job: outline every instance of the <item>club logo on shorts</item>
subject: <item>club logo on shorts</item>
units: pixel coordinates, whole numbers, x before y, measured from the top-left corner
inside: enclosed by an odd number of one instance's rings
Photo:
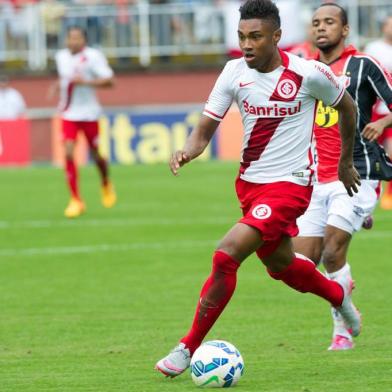
[[[262,204],[255,206],[252,211],[252,214],[254,218],[259,219],[266,219],[270,217],[272,212],[271,208],[267,205],[265,204]]]
[[[295,96],[297,92],[297,86],[295,82],[289,79],[283,79],[278,83],[277,87],[277,91],[280,96],[286,99],[289,99]]]

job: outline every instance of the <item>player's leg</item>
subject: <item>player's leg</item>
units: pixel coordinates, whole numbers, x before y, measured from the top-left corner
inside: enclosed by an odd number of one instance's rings
[[[264,245],[257,250],[257,254],[266,266],[268,271],[273,278],[281,280],[291,287],[302,292],[311,292],[324,298],[336,305],[340,305],[343,297],[342,288],[337,284],[329,280],[317,271],[316,265],[304,256],[294,253],[291,237],[298,235],[297,218],[306,212],[311,217],[316,214],[319,218],[315,220],[319,226],[311,228],[315,235],[323,235],[323,220],[319,205],[324,206],[324,202],[318,203],[314,201],[310,203],[311,198],[317,201],[322,198],[310,188],[290,183],[281,183],[268,187],[273,191],[264,193],[261,205],[258,200],[255,207],[250,208],[242,220],[258,228],[263,233]],[[317,238],[318,252],[310,250],[308,245],[303,247],[319,259],[321,243]],[[307,208],[311,207],[308,213]]]
[[[117,198],[114,187],[109,178],[109,172],[108,163],[106,159],[102,157],[99,151],[98,146],[99,129],[99,125],[98,121],[94,121],[90,122],[84,122],[83,129],[90,149],[91,155],[95,163],[101,178],[101,200],[104,207],[109,208],[113,207],[115,205]]]
[[[330,224],[326,228],[326,232],[324,240],[324,251],[322,256],[322,260],[326,271],[326,275],[331,279],[339,282],[347,287],[352,287],[353,282],[351,274],[351,268],[347,261],[347,254],[353,231],[351,223],[336,215],[332,215],[329,219]],[[331,311],[334,327],[333,329],[332,342],[329,349],[334,351],[351,349],[354,346],[352,336],[343,319],[333,306]],[[330,225],[332,224],[339,225],[340,228]]]
[[[245,259],[263,244],[259,231],[255,228],[242,223],[237,223],[224,237],[217,248],[213,256],[212,270],[210,275],[205,282],[202,288],[191,328],[185,336],[180,340],[180,344],[170,353],[156,364],[156,368],[167,376],[176,376],[182,373],[189,366],[190,358],[214,324],[231,298],[236,286],[237,276],[237,271],[241,263]]]
[[[345,287],[346,291],[351,292],[353,286],[353,282],[350,266],[347,261],[347,255],[350,243],[353,233],[361,229],[365,218],[371,214],[377,202],[377,196],[376,189],[378,185],[378,181],[371,181],[363,180],[358,193],[353,198],[348,197],[343,186],[339,181],[334,184],[335,189],[331,195],[329,206],[329,211],[323,247],[322,261],[326,270],[326,274],[329,278],[338,282]],[[352,332],[345,324],[343,318],[333,307],[331,311],[334,326],[332,342],[329,348],[331,350],[345,350],[353,347],[352,336]]]
[[[309,292],[319,296],[332,304],[342,317],[346,325],[351,329],[354,336],[360,334],[361,320],[360,315],[354,306],[351,300],[351,288],[346,287],[340,283],[329,279],[318,271],[315,264],[311,260],[300,254],[295,254],[290,250],[291,242],[287,237],[288,242],[282,241],[276,251],[267,256],[262,248],[256,252],[267,267],[268,272],[273,279],[280,280],[297,291],[305,293]],[[276,268],[276,261],[277,257],[282,257],[282,253],[287,259],[290,253],[292,254],[291,262],[285,269]]]
[[[64,215],[69,218],[75,218],[82,214],[85,210],[85,206],[80,196],[78,180],[78,172],[74,157],[74,152],[78,128],[77,123],[72,121],[62,120],[62,125],[64,149],[65,165],[64,165],[67,183],[71,194],[71,198],[64,212]]]
[[[323,240],[327,218],[327,209],[326,207],[328,199],[328,187],[323,184],[316,184],[313,189],[311,201],[305,213],[297,219],[297,224],[299,231],[299,233],[297,237],[292,238],[294,249],[295,252],[303,255],[310,259],[318,265],[321,260],[321,255],[323,247]]]
[[[268,254],[262,247],[257,253],[267,268],[268,272],[272,278],[283,281],[287,285],[300,292],[306,293],[308,292],[320,296],[329,302],[334,306],[339,307],[342,303],[344,294],[341,286],[337,283],[327,278],[317,270],[315,263],[306,257],[293,251],[292,242],[290,237],[284,236],[280,242],[278,247],[272,253]]]
[[[311,189],[294,184],[282,183],[268,188],[275,191],[271,194],[265,194],[263,198],[264,203],[251,208],[242,220],[254,225],[263,233],[264,245],[256,252],[267,267],[268,271],[272,277],[285,283],[291,287],[301,292],[310,292],[324,298],[343,313],[347,324],[351,325],[355,333],[359,333],[360,320],[357,314],[348,314],[347,308],[351,308],[351,299],[343,286],[336,282],[330,280],[320,273],[313,262],[301,254],[294,254],[290,238],[298,234],[297,220],[307,209],[311,195]]]

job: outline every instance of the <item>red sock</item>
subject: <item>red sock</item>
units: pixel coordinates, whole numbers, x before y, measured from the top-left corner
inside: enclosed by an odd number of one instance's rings
[[[340,306],[343,300],[343,288],[336,282],[327,278],[317,270],[316,265],[310,260],[301,255],[296,254],[291,264],[284,270],[280,272],[276,272],[268,271],[271,277],[277,280],[281,280],[289,286],[300,292],[310,292],[319,296],[327,300],[335,307]]]
[[[190,349],[191,355],[200,345],[202,341],[222,312],[229,301],[236,287],[237,273],[240,264],[227,254],[221,251],[216,251],[213,257],[213,266],[212,271],[205,283],[201,291],[200,297],[191,329],[186,336],[180,340]]]
[[[98,152],[96,152],[96,157],[95,161],[99,172],[101,177],[101,180],[103,185],[107,185],[108,183],[108,166],[107,162],[104,158],[100,156]]]
[[[80,199],[78,187],[78,178],[77,169],[73,159],[66,159],[65,165],[66,177],[69,189],[70,189],[71,195],[74,198]]]

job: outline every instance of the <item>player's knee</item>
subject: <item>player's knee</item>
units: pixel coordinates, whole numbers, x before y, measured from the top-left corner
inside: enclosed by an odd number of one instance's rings
[[[219,244],[217,248],[215,253],[218,252],[222,252],[237,260],[242,261],[238,247],[236,241],[230,238],[224,238]]]
[[[99,154],[98,149],[90,146],[90,151],[91,155],[94,160],[98,160],[100,159],[100,155]]]
[[[74,151],[74,147],[72,143],[66,143],[65,146],[65,157],[67,160],[71,160],[73,159]]]
[[[213,271],[216,273],[231,274],[235,274],[240,265],[240,263],[229,254],[224,251],[224,250],[219,249],[215,251],[213,258]]]
[[[65,159],[68,160],[72,160],[73,158],[73,150],[69,149],[66,149],[65,154]]]
[[[345,259],[344,252],[345,247],[344,245],[337,242],[332,241],[327,244],[326,244],[322,253],[322,260],[323,264],[327,266],[331,266],[331,267],[339,264],[341,259]]]

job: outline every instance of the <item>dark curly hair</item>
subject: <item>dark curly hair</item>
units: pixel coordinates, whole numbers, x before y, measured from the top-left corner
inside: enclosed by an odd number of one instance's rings
[[[340,16],[343,26],[346,26],[348,23],[348,18],[346,10],[338,4],[331,2],[327,2],[320,5],[319,8],[327,6],[332,6],[337,7],[340,11]]]
[[[279,10],[274,2],[267,0],[247,0],[239,9],[241,19],[263,19],[268,20],[273,23],[273,24],[276,29],[280,28],[280,21]]]

